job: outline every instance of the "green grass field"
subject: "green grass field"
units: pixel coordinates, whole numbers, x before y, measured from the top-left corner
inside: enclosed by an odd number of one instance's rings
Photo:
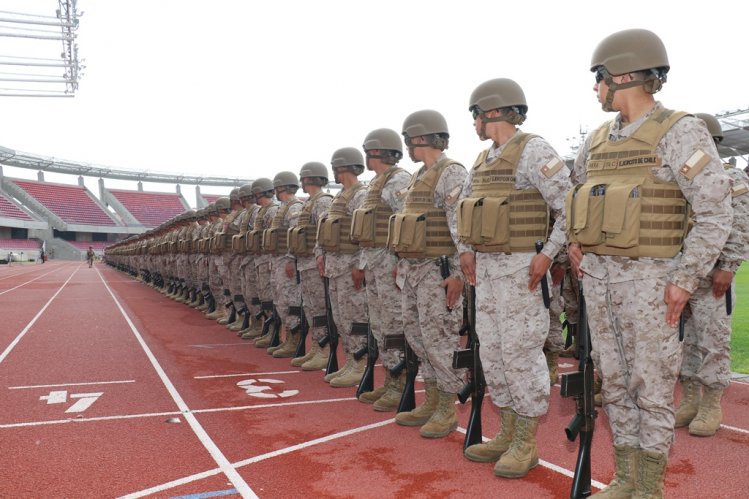
[[[734,310],[732,314],[732,325],[733,329],[731,343],[731,367],[732,371],[742,373],[749,374],[749,306],[746,302],[749,297],[749,265],[742,265],[736,276],[736,286],[737,302]]]

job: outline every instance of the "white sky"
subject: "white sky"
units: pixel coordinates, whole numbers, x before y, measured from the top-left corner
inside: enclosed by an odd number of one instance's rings
[[[569,153],[570,139],[612,117],[599,110],[588,62],[598,41],[614,31],[636,27],[654,30],[665,42],[671,65],[668,82],[658,96],[669,108],[715,113],[749,107],[749,66],[746,62],[748,3],[728,1],[697,4],[632,0],[622,2],[381,0],[373,1],[108,0],[79,0],[80,22],[78,46],[87,67],[75,99],[0,97],[0,145],[21,151],[126,169],[224,176],[271,177],[283,169],[297,172],[307,160],[328,163],[333,150],[347,146],[359,147],[368,131],[384,126],[400,131],[403,119],[413,111],[430,107],[446,115],[452,137],[448,154],[469,167],[480,150],[488,146],[477,139],[467,107],[470,94],[479,83],[495,77],[513,78],[524,88],[530,113],[523,129],[546,137],[562,156]],[[56,0],[0,0],[0,10],[54,15]],[[45,44],[49,57],[59,57],[61,42],[31,42],[0,37],[0,55],[23,53],[33,44]],[[3,166],[5,176],[36,178],[36,172]],[[107,187],[135,189],[135,183],[105,180]],[[172,184],[146,184],[145,189],[173,192]],[[46,180],[75,183],[75,177],[46,174]],[[194,203],[193,186],[183,186],[182,193]],[[86,178],[86,185],[98,195],[96,178]],[[203,187],[205,193],[229,192],[220,187]],[[412,172],[416,168],[407,158],[401,164]]]

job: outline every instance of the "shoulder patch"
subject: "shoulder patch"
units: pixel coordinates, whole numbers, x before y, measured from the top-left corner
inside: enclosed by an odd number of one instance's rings
[[[565,165],[559,158],[554,158],[551,160],[541,168],[541,172],[548,178],[552,177],[555,174]]]
[[[711,159],[710,155],[706,153],[701,149],[695,152],[685,163],[680,169],[680,173],[689,180],[691,180],[709,163]]]
[[[749,185],[743,182],[737,182],[732,188],[732,197],[736,197],[745,194],[749,191]]]
[[[462,189],[462,187],[461,186],[457,186],[450,192],[446,200],[446,202],[451,205],[455,204]]]

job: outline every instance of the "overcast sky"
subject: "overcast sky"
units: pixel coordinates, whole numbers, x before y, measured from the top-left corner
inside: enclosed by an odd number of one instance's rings
[[[298,169],[307,161],[329,162],[333,150],[347,146],[359,147],[368,131],[385,126],[400,131],[403,119],[413,111],[430,107],[446,115],[451,135],[449,155],[469,167],[480,150],[489,146],[476,138],[467,101],[474,87],[489,78],[506,77],[516,80],[524,89],[530,110],[523,129],[546,137],[562,156],[570,153],[570,139],[612,117],[601,111],[595,97],[589,63],[597,42],[614,31],[636,27],[654,30],[665,42],[671,65],[667,83],[657,97],[669,107],[694,112],[717,113],[749,107],[746,21],[749,7],[746,2],[704,2],[702,8],[669,2],[630,0],[622,2],[380,0],[376,1],[79,0],[80,22],[78,46],[87,67],[75,99],[1,97],[0,145],[22,151],[127,169],[194,174],[258,177]],[[0,10],[54,15],[56,0],[0,0]],[[34,42],[0,38],[0,55],[17,54]],[[35,178],[36,172],[3,167],[6,176]],[[146,184],[147,189],[172,192],[175,187],[162,184]],[[106,180],[106,186],[135,189],[135,184]],[[46,43],[51,57],[59,57],[60,45]],[[86,183],[96,194],[96,179],[86,179]],[[402,164],[412,172],[416,168],[407,158]],[[205,188],[204,192],[223,192],[223,188]],[[189,201],[193,188],[182,187]],[[47,180],[61,181],[48,173]]]

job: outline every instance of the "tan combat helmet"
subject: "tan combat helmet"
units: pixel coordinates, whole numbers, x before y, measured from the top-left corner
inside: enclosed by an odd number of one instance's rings
[[[297,176],[293,172],[287,171],[282,171],[275,175],[273,182],[273,185],[277,192],[287,192],[294,195],[300,186]]]
[[[243,184],[239,189],[239,197],[240,201],[243,201],[254,197],[254,195],[252,191],[252,184]]]
[[[611,34],[600,42],[593,53],[590,67],[591,71],[596,73],[596,82],[605,81],[609,89],[603,108],[606,111],[612,111],[611,106],[615,91],[636,86],[643,86],[646,92],[653,94],[660,90],[670,68],[666,50],[662,40],[653,32],[643,29],[628,29]],[[636,72],[648,72],[647,76],[641,80],[636,80],[625,83],[617,83],[613,82],[612,76]]]
[[[266,178],[258,178],[252,183],[252,187],[251,189],[257,200],[258,197],[265,197],[272,198],[274,193],[273,183],[270,179]]]
[[[228,213],[231,209],[231,203],[229,197],[219,197],[215,202],[215,209],[218,215]]]
[[[370,132],[365,138],[362,147],[365,152],[367,159],[373,158],[378,159],[387,164],[394,165],[403,157],[403,150],[401,137],[394,130],[386,128],[380,128]],[[371,151],[379,150],[379,154],[375,155]]]
[[[472,93],[469,100],[469,109],[473,114],[475,119],[480,116],[483,123],[505,121],[518,125],[523,123],[527,115],[528,107],[525,95],[520,85],[513,80],[506,78],[497,78],[482,82]],[[484,113],[497,109],[503,110],[502,115],[497,117],[487,117]]]
[[[710,134],[717,144],[723,140],[723,132],[721,126],[719,122],[713,115],[705,113],[695,113],[695,117],[702,119],[705,123]]]
[[[402,129],[402,133],[406,144],[412,157],[411,150],[415,147],[432,147],[437,149],[444,150],[448,147],[449,132],[445,118],[439,112],[432,110],[422,110],[410,114],[404,121]],[[427,144],[412,144],[411,139],[420,136],[426,136],[427,140]]]
[[[364,159],[361,153],[358,149],[351,147],[345,147],[335,151],[332,156],[331,161],[331,165],[334,172],[339,168],[347,167],[350,172],[357,176],[364,172]]]
[[[240,202],[239,193],[239,188],[234,188],[230,193],[229,197],[230,201],[231,204],[238,203]]]
[[[328,171],[326,166],[320,162],[307,162],[302,167],[299,174],[299,178],[303,182],[306,177],[308,184],[317,185],[322,187],[328,184]]]

